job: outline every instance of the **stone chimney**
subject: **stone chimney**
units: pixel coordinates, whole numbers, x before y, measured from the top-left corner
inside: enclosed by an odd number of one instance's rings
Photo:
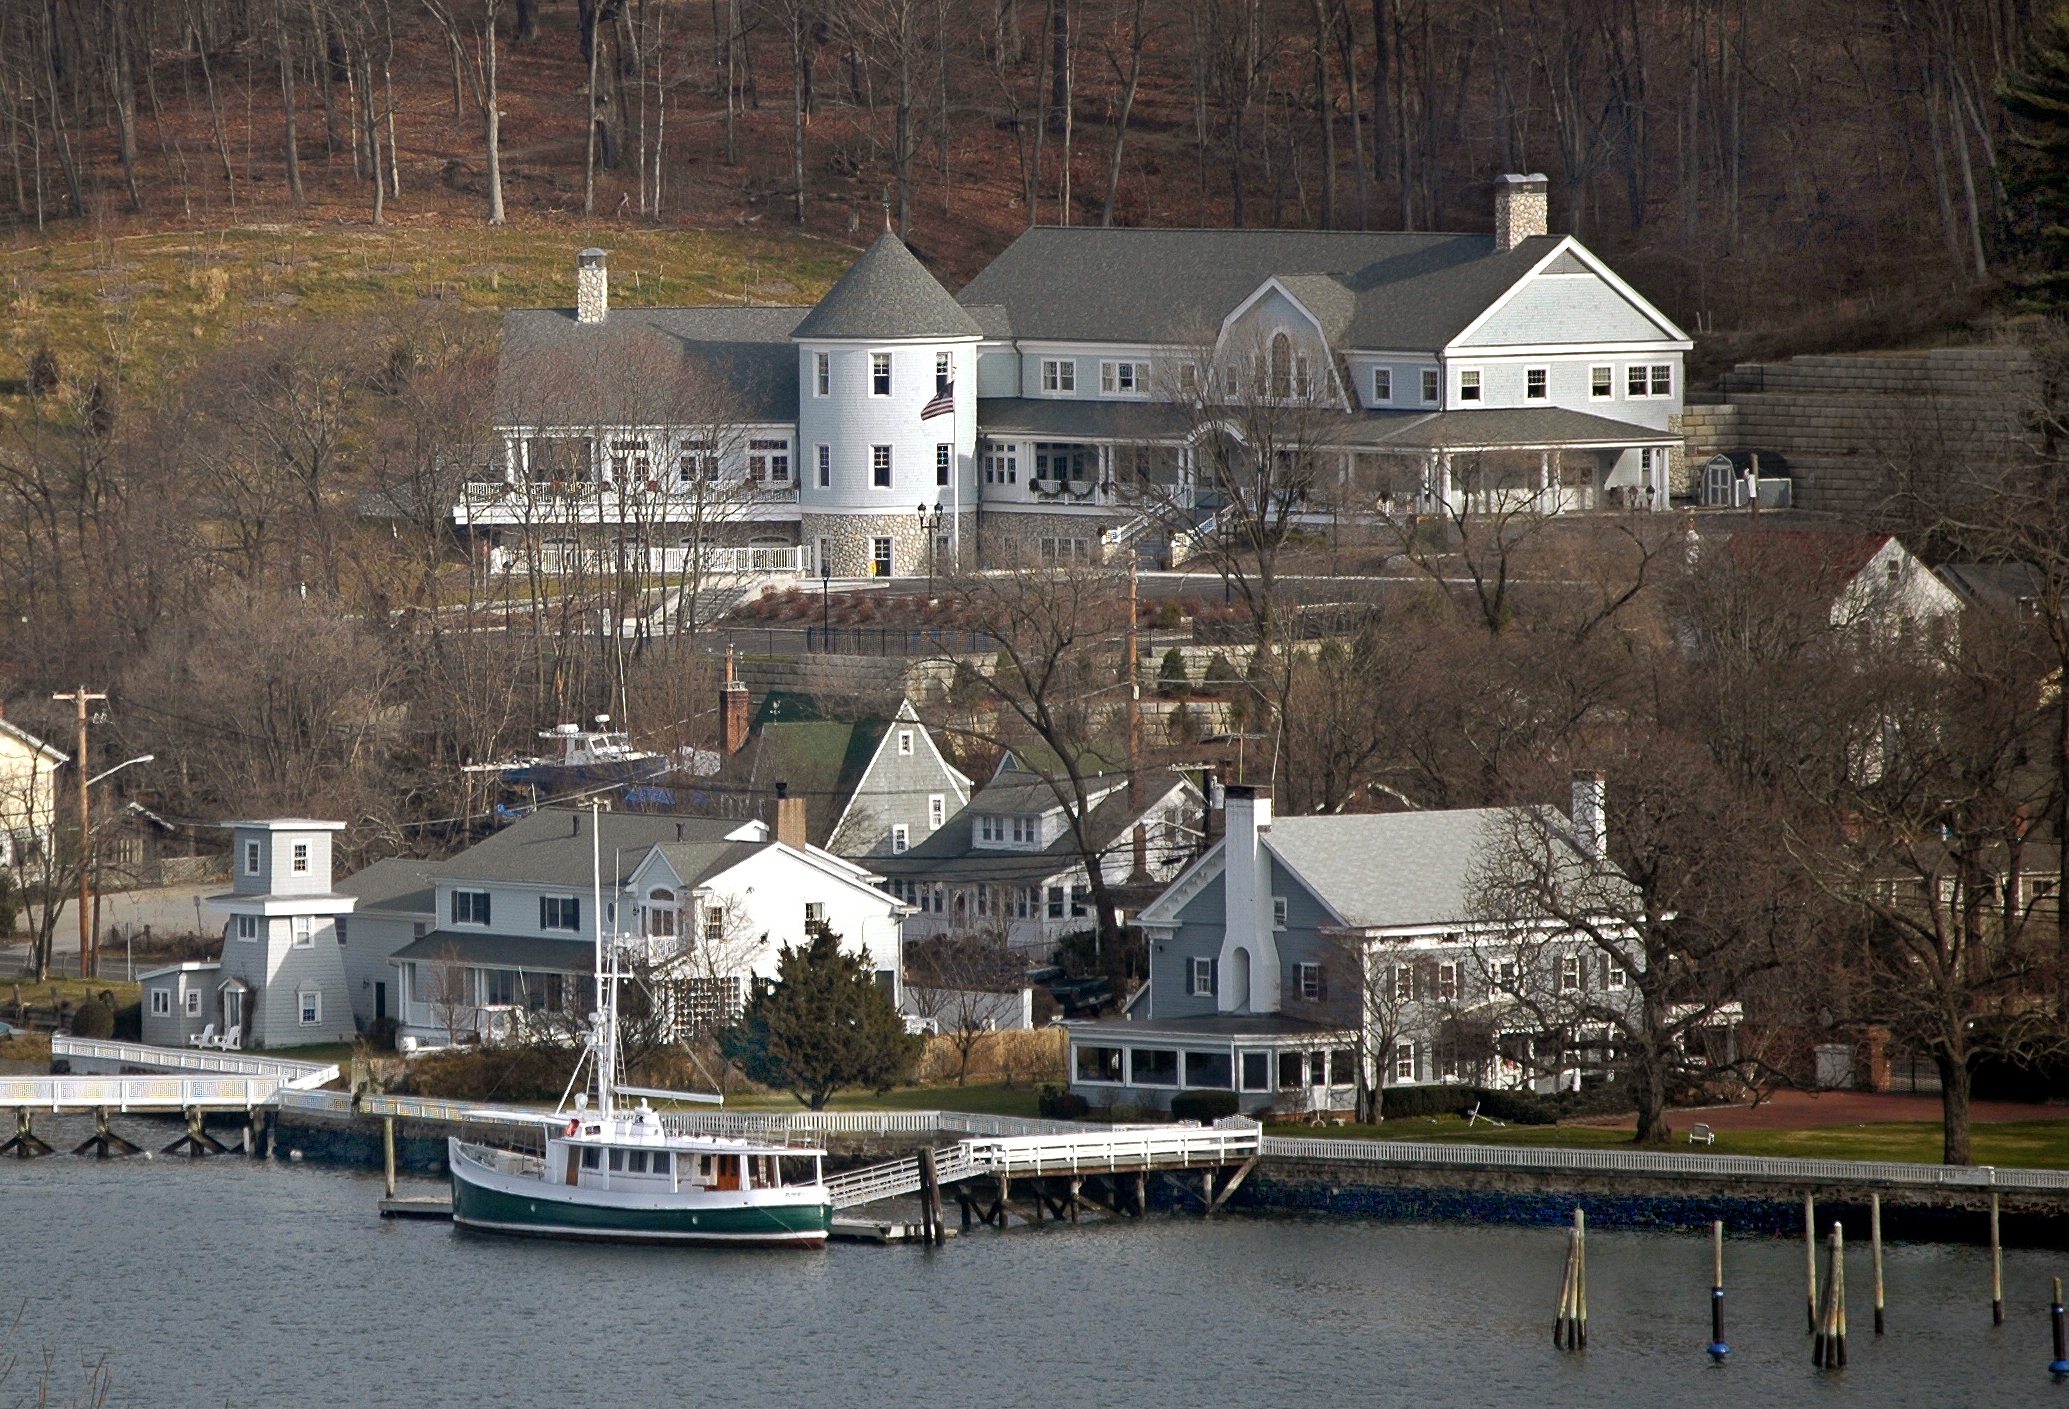
[[[727,650],[724,682],[720,693],[719,710],[723,752],[729,757],[738,754],[748,739],[750,715],[750,697],[746,685],[736,679],[734,649],[729,645]]]
[[[1578,771],[1573,775],[1572,788],[1571,819],[1577,844],[1582,854],[1590,860],[1599,860],[1607,855],[1606,780],[1600,772]]]
[[[607,254],[603,249],[592,247],[579,251],[577,277],[577,321],[582,324],[601,324],[607,320],[609,301],[608,291]]]
[[[775,803],[774,838],[778,842],[801,851],[808,847],[808,831],[806,799],[788,797],[787,782],[778,781],[776,785],[777,794]]]
[[[1527,174],[1505,174],[1494,179],[1494,236],[1497,251],[1506,253],[1515,249],[1526,238],[1547,235],[1549,221],[1548,198],[1548,179],[1543,173]]]
[[[1233,784],[1225,786],[1224,891],[1224,938],[1220,953],[1217,1008],[1223,1012],[1277,1013],[1280,1005],[1279,965],[1273,923],[1269,856],[1262,839],[1272,825],[1272,793],[1270,787]]]

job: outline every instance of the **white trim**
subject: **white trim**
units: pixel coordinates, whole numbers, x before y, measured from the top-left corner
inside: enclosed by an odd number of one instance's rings
[[[1498,312],[1517,296],[1525,285],[1535,280],[1550,264],[1569,251],[1666,335],[1665,342],[1678,343],[1683,351],[1693,349],[1692,339],[1575,238],[1568,234],[1560,238],[1553,248],[1454,336],[1441,351],[1448,353],[1463,346]]]

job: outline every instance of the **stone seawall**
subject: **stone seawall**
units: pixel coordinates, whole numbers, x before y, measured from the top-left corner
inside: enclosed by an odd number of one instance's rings
[[[1586,1209],[1590,1223],[1597,1227],[1696,1230],[1721,1217],[1732,1231],[1801,1235],[1803,1195],[1815,1195],[1821,1225],[1840,1218],[1851,1235],[1867,1236],[1871,1190],[1861,1186],[1618,1174],[1570,1174],[1535,1171],[1473,1171],[1266,1158],[1248,1177],[1227,1206],[1246,1212],[1311,1214],[1379,1220],[1548,1224],[1568,1222],[1575,1207]],[[1938,1242],[1987,1242],[1989,1194],[1970,1190],[1882,1189],[1883,1219],[1887,1237]],[[2001,1195],[2001,1235],[2009,1245],[2069,1247],[2069,1198],[2010,1192]],[[1181,1210],[1198,1199],[1189,1188],[1168,1185],[1151,1202]]]

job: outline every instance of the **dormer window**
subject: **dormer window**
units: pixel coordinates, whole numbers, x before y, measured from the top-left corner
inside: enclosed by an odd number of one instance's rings
[[[245,875],[256,876],[261,873],[262,857],[261,842],[253,840],[245,843],[244,853],[245,857]]]
[[[1039,832],[1038,818],[1018,815],[1011,818],[1011,826],[1012,840],[1017,843],[1030,843],[1037,839]]]

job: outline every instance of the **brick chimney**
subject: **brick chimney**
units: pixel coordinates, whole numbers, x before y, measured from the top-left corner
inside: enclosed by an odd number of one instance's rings
[[[1548,179],[1543,173],[1525,174],[1507,174],[1495,178],[1494,227],[1495,245],[1498,252],[1512,252],[1524,239],[1548,234]]]
[[[798,850],[805,850],[808,845],[808,831],[806,799],[788,797],[786,782],[778,781],[775,808],[774,835],[776,841]]]
[[[750,697],[746,685],[736,679],[734,649],[729,645],[727,650],[724,683],[720,693],[719,710],[724,754],[729,757],[737,754],[747,743],[750,715]]]
[[[609,300],[608,295],[607,254],[603,249],[592,247],[579,251],[577,275],[577,321],[582,324],[601,324],[607,320]]]

